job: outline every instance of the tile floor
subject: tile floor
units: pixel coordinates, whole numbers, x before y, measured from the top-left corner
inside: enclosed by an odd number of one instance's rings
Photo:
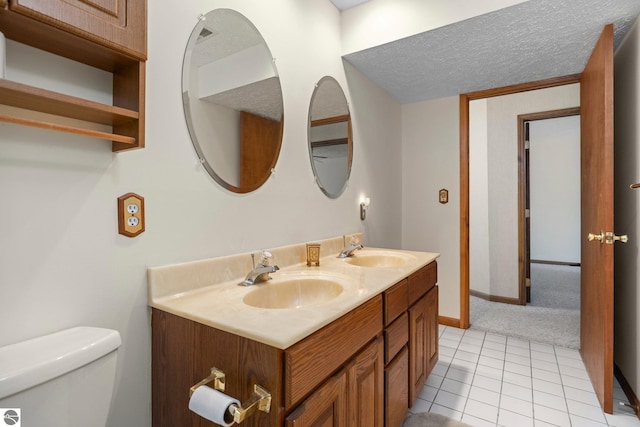
[[[599,426],[640,427],[640,421],[630,408],[618,405],[619,401],[628,401],[618,383],[614,380],[614,415],[609,415],[602,412],[578,351],[484,332],[440,326],[439,351],[439,360],[410,412],[436,412],[478,427],[490,426],[517,427],[561,426],[584,427]]]

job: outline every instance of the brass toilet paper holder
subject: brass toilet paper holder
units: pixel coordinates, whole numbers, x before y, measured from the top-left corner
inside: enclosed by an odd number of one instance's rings
[[[254,384],[254,392],[251,398],[242,403],[240,407],[236,405],[231,405],[228,410],[233,417],[234,422],[239,424],[252,414],[257,410],[267,413],[270,413],[271,399],[271,394],[265,389],[258,384]],[[223,392],[225,391],[225,381],[226,377],[224,372],[217,368],[213,367],[210,375],[190,388],[190,397],[197,388],[204,385],[208,386],[212,384],[214,389]]]

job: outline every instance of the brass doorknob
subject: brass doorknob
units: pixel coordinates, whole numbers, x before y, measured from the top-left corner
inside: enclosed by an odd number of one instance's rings
[[[619,241],[622,243],[627,243],[628,241],[628,237],[627,235],[623,235],[619,236],[615,235],[613,237],[614,241]]]
[[[596,240],[602,243],[603,241],[604,236],[602,232],[599,234],[589,233],[588,236],[588,241],[592,241]]]

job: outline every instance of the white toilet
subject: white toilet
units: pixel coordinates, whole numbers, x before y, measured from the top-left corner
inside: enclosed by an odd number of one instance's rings
[[[20,417],[14,425],[25,427],[37,426],[58,427],[104,427],[107,421],[114,386],[117,360],[117,350],[122,342],[118,331],[88,327],[77,327],[41,337],[10,345],[0,348],[0,419],[6,416],[7,409],[20,408]]]

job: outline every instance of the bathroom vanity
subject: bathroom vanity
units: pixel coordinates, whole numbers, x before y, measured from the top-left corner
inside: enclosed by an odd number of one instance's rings
[[[225,393],[243,402],[250,398],[255,383],[269,391],[272,399],[270,413],[255,412],[241,424],[252,426],[302,426],[319,425],[346,426],[400,426],[437,360],[438,298],[436,253],[364,249],[345,260],[336,258],[342,238],[323,242],[322,251],[334,254],[321,258],[321,267],[307,267],[302,261],[304,244],[273,251],[281,270],[269,282],[248,287],[236,286],[243,276],[236,273],[251,269],[251,256],[247,254],[149,270],[150,304],[152,308],[152,389],[154,426],[205,426],[216,425],[188,410],[189,388],[208,376],[214,366],[224,372],[226,377]],[[296,280],[300,288],[311,289],[310,294],[299,291],[295,302],[287,302],[287,291],[272,300],[267,293],[287,288]],[[217,274],[226,277],[211,277],[209,285],[187,290],[185,282],[202,283],[205,277]],[[250,298],[253,292],[266,293],[257,299]],[[342,290],[338,293],[321,290],[325,287]]]

